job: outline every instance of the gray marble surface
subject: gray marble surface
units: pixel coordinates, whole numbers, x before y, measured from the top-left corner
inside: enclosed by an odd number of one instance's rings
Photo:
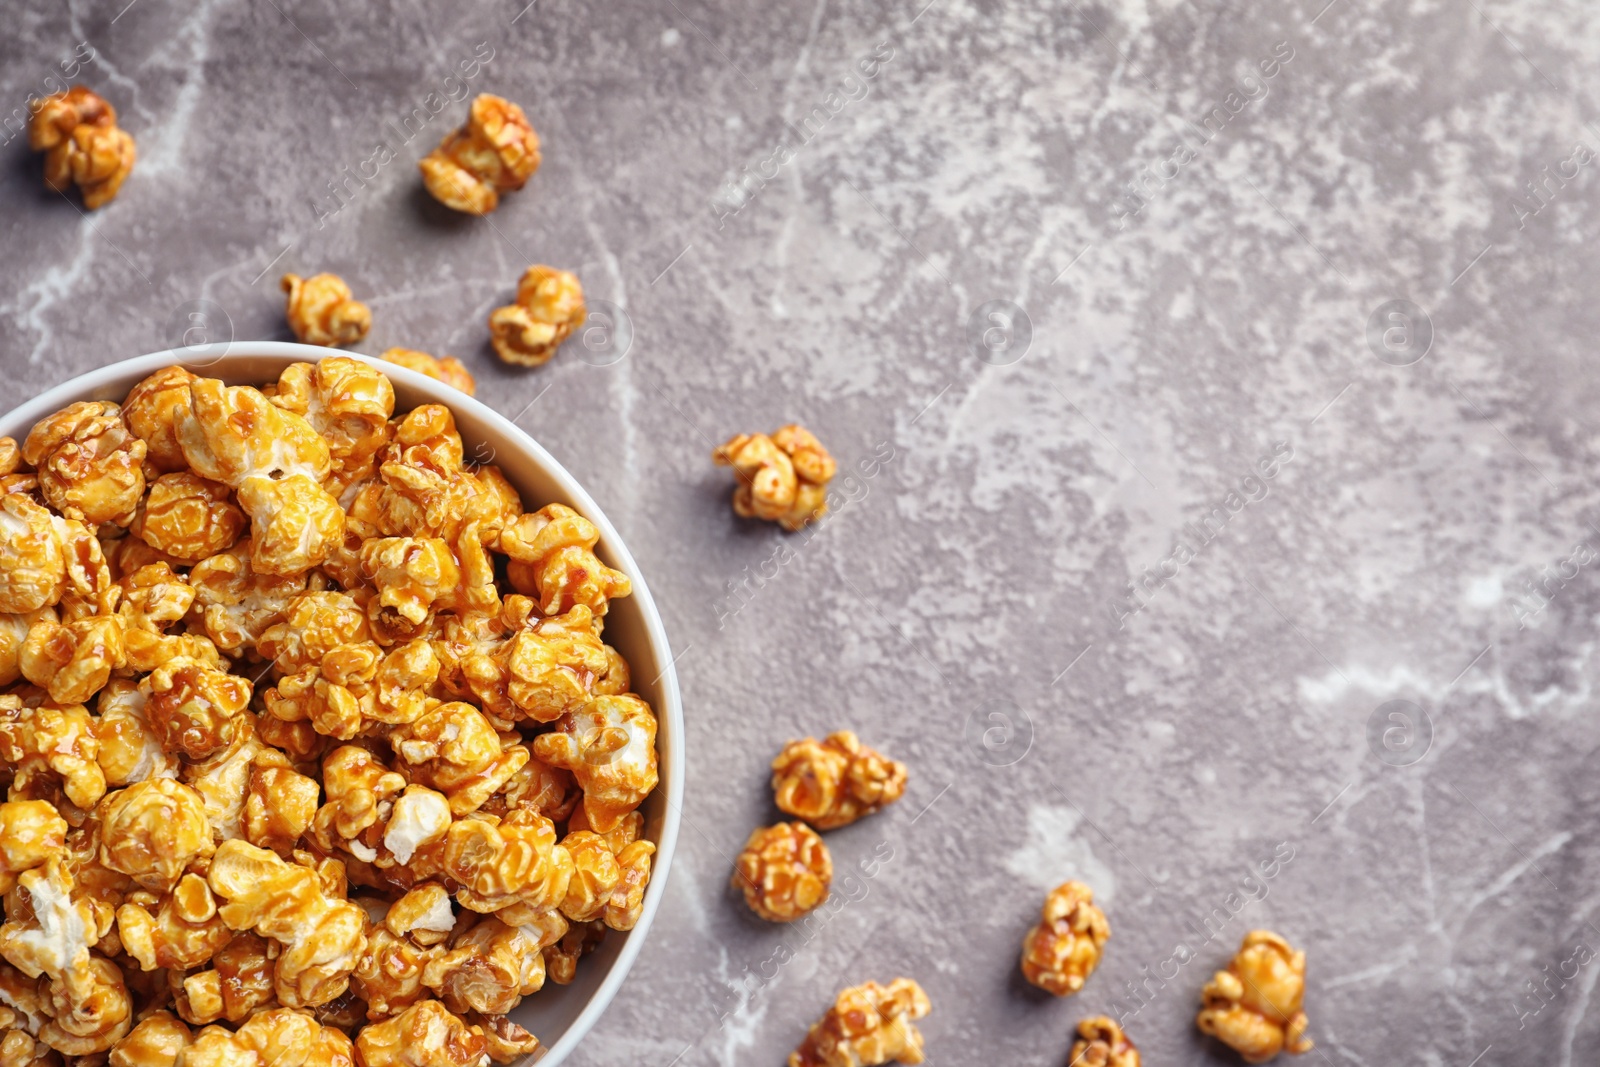
[[[1250,927],[1273,927],[1309,953],[1310,1064],[1586,1065],[1600,1061],[1596,743],[1599,376],[1594,369],[1600,13],[1581,0],[1320,0],[1003,4],[962,0],[732,4],[694,0],[332,4],[302,0],[8,4],[0,46],[4,107],[20,107],[85,46],[79,77],[117,105],[141,155],[119,199],[91,217],[45,189],[22,137],[4,143],[0,404],[8,406],[86,368],[174,344],[197,301],[239,338],[286,338],[277,274],[335,270],[374,308],[367,353],[398,344],[464,357],[489,404],[520,419],[608,508],[650,578],[680,657],[692,767],[683,837],[664,910],[635,971],[575,1063],[778,1064],[841,985],[913,975],[935,1005],[925,1025],[930,1063],[1062,1063],[1078,1017],[1121,1013],[1150,1065],[1237,1062],[1193,1029],[1198,988]],[[730,859],[751,827],[774,818],[764,764],[785,738],[843,727],[910,763],[910,791],[895,809],[830,835],[843,905],[811,931],[764,926],[726,888]],[[453,216],[426,200],[413,163],[465,110],[448,98],[483,89],[522,101],[544,141],[544,167],[489,220]],[[840,458],[842,508],[810,537],[735,521],[712,442],[796,419],[810,425]],[[631,321],[632,347],[615,363],[569,348],[535,372],[497,366],[483,324],[530,261],[569,267]],[[1016,949],[1047,887],[1070,876],[1094,886],[1114,928],[1105,961],[1081,995],[1058,1003],[1019,981]]]

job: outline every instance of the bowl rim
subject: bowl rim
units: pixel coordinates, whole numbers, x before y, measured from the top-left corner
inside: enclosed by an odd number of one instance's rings
[[[556,1042],[539,1055],[519,1062],[554,1067],[570,1055],[614,1000],[642,949],[666,891],[680,828],[684,786],[684,727],[680,689],[665,627],[639,566],[614,525],[583,485],[538,441],[499,412],[449,385],[377,357],[341,349],[274,341],[234,342],[170,349],[115,361],[66,380],[0,415],[0,424],[20,425],[19,441],[36,422],[120,378],[136,374],[140,378],[170,365],[182,365],[199,374],[235,359],[283,358],[287,362],[315,362],[333,355],[347,356],[381,369],[384,374],[455,410],[465,410],[519,444],[568,496],[574,507],[596,526],[614,565],[629,576],[633,587],[631,598],[640,610],[647,638],[661,668],[657,719],[673,740],[663,755],[658,748],[666,806],[652,872],[639,919],[625,939],[618,956],[581,1011]]]

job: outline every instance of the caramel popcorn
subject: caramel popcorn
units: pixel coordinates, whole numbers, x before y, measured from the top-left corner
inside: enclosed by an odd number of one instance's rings
[[[338,1030],[320,1024],[311,1016],[284,1008],[277,1008],[257,1013],[235,1032],[216,1025],[205,1027],[182,1053],[178,1061],[185,1067],[353,1067],[356,1057],[350,1039]]]
[[[134,386],[125,399],[121,408],[122,417],[132,432],[147,445],[146,464],[156,475],[186,470],[188,463],[177,437],[176,410],[188,408],[190,403],[189,385],[197,377],[183,367],[173,366],[157,371]]]
[[[100,861],[109,868],[126,874],[142,887],[160,894],[172,889],[192,861],[212,852],[212,836],[202,797],[191,788],[170,778],[155,778],[128,786],[108,796],[100,807]]]
[[[463,886],[456,898],[463,907],[482,913],[494,912],[518,903],[538,912],[556,908],[565,897],[573,869],[571,856],[557,842],[553,823],[532,811],[514,811],[503,819],[479,814],[453,822],[443,844],[442,869]]]
[[[444,206],[471,215],[484,215],[497,209],[500,193],[520,190],[540,165],[539,139],[519,105],[492,94],[480,94],[471,102],[468,123],[446,136],[439,146],[422,159],[419,165],[427,191]]]
[[[735,861],[732,884],[743,891],[748,906],[760,917],[771,922],[791,922],[810,912],[827,898],[832,875],[832,859],[820,837],[804,823],[791,822],[758,829],[751,834]]]
[[[1057,996],[1066,996],[1078,991],[1099,963],[1103,946],[1111,934],[1103,912],[1093,904],[1093,891],[1081,882],[1068,881],[1050,892],[1042,908],[1041,921],[1032,928],[1024,939],[1021,963],[1022,971],[1029,982]]]
[[[627,576],[604,565],[592,551],[600,538],[598,528],[566,505],[550,504],[534,513],[522,515],[500,535],[499,548],[511,558],[510,579],[519,592],[538,598],[541,612],[546,615],[564,614],[577,605],[587,606],[595,617],[605,615],[610,598],[630,596],[632,586]]]
[[[42,865],[49,858],[60,853],[65,847],[68,824],[50,803],[37,800],[19,800],[0,803],[0,893],[8,893],[17,883],[17,876]]]
[[[1117,1023],[1104,1015],[1079,1021],[1077,1028],[1078,1036],[1071,1049],[1068,1067],[1141,1067],[1140,1054]]]
[[[366,305],[355,300],[347,284],[336,275],[329,273],[318,274],[306,279],[292,273],[282,275],[281,288],[287,295],[286,319],[297,340],[302,343],[334,347],[356,343],[365,337],[371,325],[371,311]]]
[[[453,938],[447,951],[427,963],[422,980],[451,1011],[461,1014],[472,1012],[501,1015],[508,1013],[526,996],[538,991],[545,982],[544,960],[539,945],[520,928],[508,926],[490,915]]]
[[[362,1030],[356,1041],[356,1049],[363,1067],[483,1067],[487,1044],[481,1031],[469,1025],[436,1000],[424,1000],[408,1008],[399,1015],[384,1022],[371,1025]]]
[[[128,526],[146,486],[142,468],[148,448],[123,422],[119,405],[106,401],[84,401],[72,405],[36,423],[22,445],[22,456],[37,472],[39,488],[46,501],[62,515],[95,525],[110,523]]]
[[[205,879],[192,872],[183,876],[153,915],[146,903],[126,903],[117,910],[118,933],[125,953],[147,971],[162,968],[188,970],[205,964],[234,937],[233,933],[220,918],[216,901]]]
[[[854,732],[838,731],[820,742],[812,738],[789,742],[772,763],[772,782],[777,808],[824,831],[844,826],[901,798],[908,778],[905,765],[887,758],[860,743]]]
[[[304,1007],[328,1002],[343,993],[366,945],[366,916],[357,905],[328,896],[315,871],[285,861],[272,852],[235,840],[222,843],[212,861],[208,878],[212,891],[225,900],[218,913],[232,930],[252,930],[285,946],[275,965],[274,982],[277,1000],[289,1007]]]
[[[450,356],[439,358],[424,352],[401,348],[390,348],[380,354],[380,358],[447,384],[470,396],[475,396],[475,380],[460,361]]]
[[[736,515],[779,522],[786,530],[795,531],[826,514],[826,486],[837,470],[832,456],[809,431],[793,423],[772,434],[738,434],[712,452],[715,464],[733,467],[740,480],[731,500]]]
[[[20,652],[18,663],[24,677],[47,691],[51,700],[63,705],[79,704],[92,698],[109,680],[112,672],[124,666],[126,659],[122,628],[117,618],[100,616],[63,624],[46,620],[34,623]]]
[[[1246,933],[1239,950],[1225,970],[1217,972],[1202,990],[1202,1008],[1195,1019],[1200,1030],[1234,1048],[1247,1063],[1264,1063],[1284,1051],[1300,1055],[1314,1046],[1304,1035],[1309,1020],[1302,1009],[1306,965],[1304,952],[1294,950],[1283,937],[1269,931],[1257,930]]]
[[[924,1061],[923,1038],[913,1022],[926,1016],[932,1008],[924,990],[912,979],[898,978],[885,987],[872,982],[842,990],[822,1020],[811,1027],[803,1044],[788,1058],[788,1067],[870,1067],[896,1061],[903,1064],[919,1064]]]
[[[505,363],[529,367],[544,365],[554,354],[556,349],[586,319],[587,313],[581,285],[574,274],[544,265],[532,265],[523,273],[513,303],[493,310],[489,318],[492,347]]]
[[[29,131],[30,148],[45,152],[44,176],[48,187],[62,193],[71,185],[77,184],[86,207],[92,211],[114,199],[133,166],[137,155],[132,136],[117,126],[115,108],[86,86],[76,85],[67,90],[31,102],[32,114]]]
[[[547,981],[565,985],[608,928],[626,932],[639,921],[655,853],[638,806],[656,785],[655,714],[630,690],[629,664],[601,638],[609,600],[630,593],[629,578],[599,562],[594,524],[558,504],[531,513],[497,467],[472,465],[448,407],[428,404],[396,415],[391,384],[371,363],[339,355],[288,367],[264,387],[232,386],[173,367],[140,381],[123,401],[82,403],[42,420],[24,445],[0,438],[0,687],[0,759],[9,796],[0,806],[0,1064],[259,1065],[502,1062],[540,1053],[539,1040],[506,1015]]]
[[[180,563],[193,564],[227,550],[236,542],[246,526],[245,513],[232,501],[227,487],[186,471],[163,474],[151,484],[147,496],[139,505],[131,527],[132,533],[158,552]]]
[[[174,1067],[181,1053],[193,1040],[192,1031],[170,1011],[158,1010],[145,1017],[111,1048],[108,1061],[109,1067]]]

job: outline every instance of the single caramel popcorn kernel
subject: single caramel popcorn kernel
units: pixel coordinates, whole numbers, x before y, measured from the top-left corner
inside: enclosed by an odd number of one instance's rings
[[[452,813],[459,816],[477,810],[491,793],[497,792],[530,757],[529,749],[521,745],[506,746],[482,712],[463,702],[449,702],[430,708],[414,721],[394,728],[389,741],[399,759],[406,764],[411,779],[447,796]]]
[[[514,303],[495,309],[489,317],[491,345],[505,363],[530,367],[545,364],[554,354],[556,349],[588,317],[581,284],[574,274],[544,265],[533,265],[526,270],[519,282]]]
[[[815,832],[803,823],[791,822],[758,829],[751,834],[735,861],[732,884],[743,891],[747,904],[760,917],[771,922],[791,922],[812,911],[827,898],[832,875],[832,861],[826,846]]]
[[[248,705],[252,689],[248,680],[210,667],[179,660],[170,666],[158,668],[141,681],[140,688],[147,696],[145,712],[165,751],[191,761],[207,760],[226,749],[236,736],[239,717]]]
[[[282,1007],[256,1013],[235,1032],[220,1026],[207,1026],[182,1052],[176,1062],[186,1067],[352,1067],[356,1062],[355,1050],[349,1038],[337,1029],[323,1025],[309,1015]]]
[[[487,1045],[481,1030],[466,1023],[437,1000],[423,1000],[413,1005],[394,1018],[367,1026],[356,1038],[356,1049],[361,1067],[484,1067]]]
[[[90,949],[98,943],[102,930],[94,903],[80,895],[70,873],[59,859],[53,857],[39,867],[21,873],[12,892],[7,895],[7,920],[0,928],[0,956],[30,978],[47,977],[54,980],[69,976],[80,979],[91,961]]]
[[[51,700],[62,705],[79,704],[89,700],[109,681],[112,672],[124,666],[126,661],[122,627],[116,617],[98,616],[64,624],[42,620],[32,626],[20,652],[18,663],[22,675],[47,691]]]
[[[1110,936],[1110,929],[1103,912],[1093,904],[1093,891],[1078,881],[1068,881],[1050,892],[1042,908],[1041,921],[1032,928],[1024,939],[1021,963],[1022,972],[1029,982],[1057,996],[1065,996],[1078,992],[1100,961],[1103,946]]]
[[[577,711],[567,713],[557,720],[554,731],[534,738],[533,753],[545,763],[571,771],[584,793],[583,806],[589,823],[596,832],[607,833],[640,805],[658,783],[656,743],[656,717],[646,702],[632,694],[597,697]]]
[[[455,211],[482,216],[497,209],[500,192],[520,190],[541,163],[539,140],[519,105],[492,94],[481,94],[472,101],[467,124],[446,136],[441,144],[419,162],[425,187],[436,200]]]
[[[59,855],[65,846],[68,824],[50,803],[38,800],[19,800],[0,803],[0,893],[9,892],[17,883],[17,876],[42,865],[53,855]]]
[[[0,695],[0,757],[14,772],[9,796],[14,799],[42,799],[33,792],[49,795],[59,792],[64,800],[85,811],[93,808],[106,793],[106,778],[98,763],[99,743],[91,717],[81,705],[31,707],[23,704],[16,695]]]
[[[212,835],[201,796],[189,787],[170,778],[158,778],[134,784],[109,795],[100,806],[100,861],[109,868],[128,875],[141,886],[156,893],[169,892],[192,861],[212,852]]]
[[[96,525],[107,523],[128,526],[145,488],[143,468],[148,446],[130,431],[117,404],[106,401],[86,401],[73,404],[35,424],[22,445],[22,458],[36,469],[42,496],[62,515]]]
[[[1195,1020],[1200,1030],[1234,1048],[1247,1063],[1264,1063],[1284,1051],[1297,1055],[1310,1050],[1314,1044],[1303,1035],[1309,1022],[1302,1008],[1306,968],[1305,953],[1293,949],[1283,937],[1269,931],[1257,930],[1246,933],[1239,950],[1224,971],[1218,971],[1202,990],[1202,1007]]]
[[[838,731],[820,742],[812,738],[789,742],[772,763],[772,786],[778,808],[822,830],[840,828],[901,798],[908,778],[905,765],[887,758],[860,743],[854,732]]]
[[[61,526],[66,525],[23,493],[0,494],[0,613],[27,613],[54,605],[60,600],[67,578],[66,546]]]
[[[255,756],[252,764],[242,823],[245,839],[256,846],[271,849],[281,856],[289,856],[302,835],[310,826],[317,810],[321,790],[317,781],[296,771],[288,757],[276,749],[266,749]]]
[[[189,1028],[171,1012],[159,1010],[146,1016],[111,1048],[108,1061],[109,1067],[174,1067],[181,1053],[194,1039]]]
[[[82,970],[50,981],[47,987],[48,1006],[51,1019],[40,1027],[39,1036],[44,1043],[67,1056],[88,1056],[104,1052],[129,1032],[132,1022],[132,1002],[121,970],[112,960],[92,957]]]
[[[333,469],[351,475],[370,470],[370,461],[389,440],[395,399],[391,383],[378,369],[360,360],[343,355],[326,357],[315,364],[295,363],[282,372],[271,403],[302,416],[329,444]]]
[[[206,480],[190,472],[174,472],[158,476],[139,506],[131,527],[132,533],[153,549],[183,564],[193,564],[227,550],[237,542],[247,523],[245,514],[233,501],[226,486]]]
[[[507,694],[521,716],[540,724],[554,721],[566,713],[580,710],[591,699],[596,681],[607,674],[611,663],[608,651],[596,633],[591,611],[579,604],[563,615],[538,619],[518,631],[501,650],[508,680]]]
[[[218,912],[232,930],[252,930],[285,946],[274,967],[274,986],[279,1003],[295,1008],[327,1003],[343,994],[366,946],[366,913],[349,901],[329,897],[316,871],[284,861],[274,853],[237,840],[223,842],[212,859],[208,879],[212,891],[225,900]]]
[[[510,579],[519,592],[538,598],[541,613],[548,615],[564,614],[581,603],[596,616],[604,616],[611,598],[631,595],[631,582],[626,575],[604,565],[592,551],[599,540],[599,529],[568,506],[551,503],[537,512],[520,516],[500,534],[499,549],[511,558]],[[519,564],[526,572],[519,575]]]
[[[452,1011],[463,1015],[472,1011],[489,1014],[505,1014],[515,1008],[523,998],[542,989],[545,979],[544,960],[539,945],[520,928],[509,926],[492,917],[487,917],[451,940],[449,949],[427,963],[421,980]]]
[[[175,409],[188,408],[190,403],[189,385],[197,377],[183,367],[173,366],[159,370],[134,386],[125,399],[121,408],[122,417],[132,432],[147,445],[146,463],[155,475],[187,469],[188,463],[177,437]]]
[[[713,451],[712,458],[717,465],[732,467],[740,480],[731,500],[736,515],[774,521],[793,532],[822,517],[827,511],[826,486],[836,472],[836,462],[811,432],[793,423],[772,434],[739,434]]]
[[[366,305],[355,300],[347,284],[336,275],[329,273],[318,274],[306,279],[292,273],[282,275],[281,288],[287,295],[286,317],[290,328],[301,343],[335,347],[356,343],[365,337],[371,325],[371,311]]]
[[[1098,1016],[1080,1021],[1077,1026],[1078,1037],[1070,1050],[1069,1067],[1141,1067],[1140,1054],[1117,1023],[1108,1017]]]
[[[500,1064],[509,1064],[522,1061],[524,1057],[541,1054],[542,1044],[535,1035],[503,1015],[487,1015],[475,1013],[469,1017],[473,1024],[482,1030],[487,1043],[487,1052],[491,1059]]]
[[[894,1061],[904,1064],[919,1064],[924,1061],[923,1038],[913,1022],[926,1016],[932,1008],[927,996],[918,983],[910,979],[898,978],[885,987],[872,982],[842,990],[822,1020],[811,1027],[803,1044],[788,1058],[788,1067],[874,1067]]]
[[[489,913],[520,903],[537,912],[554,909],[565,899],[573,870],[572,858],[558,842],[553,823],[536,813],[519,809],[502,819],[479,814],[456,820],[447,831],[443,846],[442,866],[445,872],[464,887],[457,893],[457,902],[474,912]]]
[[[45,183],[52,189],[63,193],[72,183],[78,186],[86,207],[93,210],[113,200],[136,161],[134,139],[116,125],[116,112],[110,104],[85,86],[77,85],[65,91],[31,102],[30,147],[45,152]]]
[[[183,876],[154,914],[142,903],[126,903],[117,910],[118,933],[125,953],[137,961],[142,970],[167,969],[186,970],[203,966],[235,936],[218,915],[216,900],[204,878],[191,872]]]
[[[380,354],[380,358],[447,384],[470,396],[475,396],[475,380],[462,363],[453,356],[436,357],[424,352],[401,348],[390,348]]]

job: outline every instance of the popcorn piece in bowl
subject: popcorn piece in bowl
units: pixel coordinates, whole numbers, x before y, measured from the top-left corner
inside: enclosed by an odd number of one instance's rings
[[[109,868],[128,875],[143,888],[159,894],[169,892],[194,860],[212,853],[212,837],[202,798],[192,788],[170,778],[155,778],[129,786],[109,795],[100,807],[100,860]]]
[[[545,980],[545,967],[539,944],[521,928],[509,926],[489,915],[451,939],[449,949],[427,963],[422,981],[451,1011],[464,1015],[470,1012],[503,1015],[514,1009],[524,997],[541,990]]]
[[[480,1067],[487,1052],[487,1043],[481,1030],[467,1023],[437,1000],[423,1000],[391,1019],[367,1026],[356,1039],[356,1048],[362,1067]]]
[[[626,575],[603,564],[593,552],[599,538],[599,529],[572,509],[560,504],[549,504],[536,512],[520,516],[501,533],[498,546],[511,560],[507,575],[518,592],[538,598],[540,610],[545,615],[563,614],[580,604],[588,608],[595,617],[604,617],[610,599],[631,595],[631,583]]]
[[[913,980],[899,977],[884,987],[872,982],[842,990],[822,1020],[811,1027],[803,1043],[788,1059],[788,1067],[874,1067],[894,1061],[904,1064],[919,1064],[924,1061],[923,1038],[913,1022],[926,1016],[932,1008],[924,990]]]
[[[1104,1015],[1081,1020],[1077,1026],[1078,1037],[1071,1048],[1069,1060],[1070,1067],[1141,1067],[1140,1053],[1116,1022]]]
[[[860,743],[853,731],[838,731],[820,742],[812,738],[789,742],[772,763],[772,784],[778,809],[823,830],[840,828],[899,799],[904,793],[907,776],[906,765],[887,758]]]
[[[44,619],[33,624],[20,652],[18,663],[22,676],[47,691],[52,701],[62,705],[80,704],[90,699],[107,684],[112,672],[124,666],[126,661],[122,627],[116,617],[96,616],[64,624]]]
[[[284,1007],[258,1012],[235,1032],[220,1026],[209,1026],[199,1032],[177,1059],[186,1067],[349,1067],[357,1061],[350,1039],[336,1028],[322,1025],[310,1016]]]
[[[791,822],[758,829],[751,834],[735,861],[731,885],[742,890],[747,904],[760,917],[771,922],[791,922],[812,911],[827,898],[832,875],[832,861],[826,846],[815,832],[803,823]]]
[[[1304,1035],[1309,1020],[1302,1008],[1306,965],[1304,952],[1294,950],[1284,938],[1270,931],[1256,930],[1246,934],[1239,949],[1225,970],[1217,971],[1202,991],[1202,1007],[1195,1020],[1200,1030],[1234,1048],[1247,1063],[1263,1063],[1283,1052],[1302,1054],[1314,1046]]]
[[[628,813],[634,811],[657,784],[656,719],[648,704],[635,695],[600,696],[556,721],[554,731],[534,738],[533,753],[545,763],[571,771],[584,793],[582,802],[589,824],[602,834],[614,828]]]
[[[475,380],[463,364],[452,356],[435,357],[428,353],[402,348],[390,348],[380,354],[380,358],[447,384],[470,396],[475,396]]]
[[[332,347],[354,344],[365,337],[371,325],[371,313],[367,305],[355,300],[349,287],[339,276],[329,273],[316,274],[308,279],[288,272],[281,279],[281,288],[287,295],[286,319],[297,340],[302,343]]]
[[[1031,928],[1024,940],[1021,964],[1022,972],[1029,982],[1057,996],[1066,996],[1077,992],[1099,963],[1103,946],[1111,934],[1104,914],[1093,902],[1093,894],[1089,887],[1077,881],[1068,881],[1050,892],[1042,908],[1040,922]]]
[[[147,445],[146,462],[154,474],[177,472],[187,469],[188,463],[177,437],[176,410],[190,407],[189,384],[196,379],[195,375],[180,366],[171,366],[155,372],[135,385],[124,400],[121,409],[122,417],[132,432]]]
[[[471,103],[468,123],[446,136],[439,146],[422,159],[419,165],[427,191],[444,206],[471,215],[484,215],[497,209],[500,192],[520,190],[541,163],[539,140],[520,106],[493,94],[480,94]]]
[[[549,361],[556,349],[588,316],[580,282],[573,273],[538,264],[527,268],[520,280],[514,303],[493,310],[488,321],[492,346],[503,362],[520,366],[539,366]]]
[[[180,1054],[193,1040],[193,1033],[179,1018],[167,1010],[157,1010],[147,1015],[111,1048],[108,1061],[109,1067],[174,1067]]]
[[[18,875],[43,865],[51,856],[59,854],[65,847],[68,824],[50,803],[39,800],[18,800],[0,803],[0,893],[9,892],[17,883]]]
[[[45,183],[59,193],[76,183],[87,208],[94,210],[114,199],[136,160],[134,138],[117,126],[115,108],[86,86],[76,85],[67,90],[33,101],[29,137],[32,150],[45,152]]]
[[[535,912],[551,911],[565,899],[573,869],[572,858],[558,842],[553,824],[535,812],[514,811],[503,819],[477,814],[453,822],[443,843],[442,870],[462,885],[456,900],[464,907],[480,913],[495,912],[513,905],[522,905]]]
[[[37,423],[22,444],[22,456],[37,472],[39,488],[46,501],[62,515],[94,525],[109,523],[125,526],[131,522],[145,488],[143,467],[148,445],[130,431],[117,404],[107,401],[77,402]]]
[[[141,502],[131,527],[133,534],[157,551],[181,563],[193,564],[228,549],[236,542],[246,526],[246,518],[225,486],[184,471],[161,475],[151,486],[145,499]]]
[[[833,457],[808,430],[792,423],[773,434],[738,434],[712,452],[715,464],[732,467],[739,479],[731,503],[737,516],[775,521],[791,532],[821,518],[827,511],[826,486],[837,471]]]
[[[315,364],[295,363],[282,372],[270,402],[303,418],[329,445],[333,470],[351,476],[369,469],[374,456],[388,443],[395,400],[392,384],[376,367],[343,355],[326,357]]]
[[[194,873],[184,875],[152,913],[150,901],[138,900],[124,904],[117,911],[118,934],[125,954],[137,961],[142,970],[168,969],[187,970],[207,964],[235,936],[218,915],[216,899],[204,877]]]

